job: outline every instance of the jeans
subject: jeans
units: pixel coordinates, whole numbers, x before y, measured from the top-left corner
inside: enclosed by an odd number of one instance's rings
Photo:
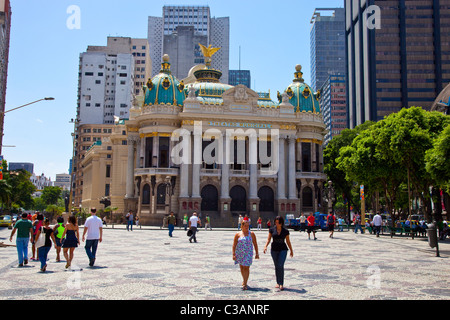
[[[284,284],[284,264],[286,260],[288,250],[277,251],[271,250],[271,254],[275,267],[275,271],[277,284],[283,286]]]
[[[192,235],[189,239],[190,243],[192,239],[193,240],[195,241],[193,242],[197,242],[196,237],[197,227],[191,227],[190,230],[192,230]]]
[[[132,232],[133,221],[128,221],[127,224],[127,229],[129,232],[130,227]]]
[[[30,240],[29,238],[16,238],[16,248],[17,248],[19,264],[23,264],[24,260],[28,260],[28,244]]]
[[[169,224],[168,226],[169,232],[169,236],[172,237],[172,234],[174,230],[174,225],[173,224]]]
[[[39,260],[41,264],[41,269],[43,269],[46,265],[46,263],[49,250],[50,252],[51,247],[47,247],[43,246],[38,248],[38,252]]]
[[[363,232],[363,231],[360,224],[355,224],[355,227],[354,232],[357,233],[358,228],[362,234]]]
[[[89,240],[86,240],[85,245],[85,250],[89,260],[95,259],[96,255],[97,248],[99,240],[97,239],[93,239]]]
[[[379,235],[381,230],[381,226],[374,226],[374,228],[375,234]]]

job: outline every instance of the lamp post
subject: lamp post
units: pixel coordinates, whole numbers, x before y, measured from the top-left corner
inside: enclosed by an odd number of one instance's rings
[[[46,98],[39,99],[35,101],[28,103],[12,109],[0,112],[0,154],[2,154],[2,147],[6,147],[7,146],[3,146],[3,140],[4,122],[4,118],[6,113],[16,110],[35,103],[45,100],[54,100],[54,98],[52,97],[44,97]]]
[[[74,181],[73,176],[74,178],[75,156],[76,136],[77,126],[81,120],[77,119],[70,119],[72,120],[68,123],[73,123],[74,125],[74,132],[72,133],[73,143],[72,161],[71,165],[70,180],[70,185],[69,204],[69,211],[68,209],[69,214],[70,214],[72,210],[73,198],[73,185]]]
[[[171,178],[170,176],[166,176],[165,180],[166,186],[166,205],[165,203],[166,209],[166,214],[167,216],[170,212],[171,196]]]

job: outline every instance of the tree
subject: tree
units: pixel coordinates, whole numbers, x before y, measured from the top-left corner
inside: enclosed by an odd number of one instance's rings
[[[343,200],[347,205],[347,211],[348,217],[350,220],[350,206],[354,207],[359,206],[357,198],[351,190],[354,189],[354,185],[353,181],[347,179],[346,171],[338,167],[337,159],[339,158],[341,149],[351,145],[354,139],[363,131],[373,125],[373,122],[368,121],[363,124],[353,129],[344,129],[339,136],[334,137],[329,143],[325,149],[323,154],[324,160],[324,171],[327,175],[328,179],[332,181],[336,196],[336,199],[342,195]]]
[[[46,186],[48,187],[44,187],[41,197],[44,203],[48,205],[54,204],[55,206],[58,202],[58,201],[61,197],[61,188],[56,186]]]

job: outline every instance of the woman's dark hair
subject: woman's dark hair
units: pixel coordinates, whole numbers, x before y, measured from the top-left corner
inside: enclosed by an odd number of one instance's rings
[[[44,215],[40,213],[37,215],[37,220],[44,220]]]
[[[63,223],[64,222],[64,218],[61,216],[57,218],[57,222],[59,223]]]
[[[77,225],[77,220],[75,216],[74,215],[70,215],[72,216],[69,216],[68,221],[74,225]]]
[[[284,224],[284,220],[282,216],[277,216],[274,220],[274,224],[277,219],[279,223],[282,227]]]

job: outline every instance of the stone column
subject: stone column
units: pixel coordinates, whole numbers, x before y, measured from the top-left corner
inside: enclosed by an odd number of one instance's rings
[[[181,162],[180,167],[180,198],[185,198],[189,197],[189,166],[190,160],[191,158],[189,153],[189,156],[187,160],[187,162],[183,161]],[[184,135],[183,134],[182,139],[188,139],[189,141],[190,146],[190,142],[191,136],[189,131],[189,134]],[[182,154],[187,153],[189,149],[184,149]],[[184,155],[183,158],[185,158]]]
[[[288,177],[289,199],[297,199],[296,190],[296,164],[295,149],[296,137],[294,136],[290,136],[289,139],[289,150]]]
[[[126,189],[126,198],[134,198],[134,149],[135,139],[131,138],[127,138],[128,151],[127,168]]]
[[[257,176],[258,172],[257,167],[257,138],[256,133],[252,133],[249,137],[249,149],[248,156],[249,156],[250,186],[249,199],[254,199],[258,198],[257,191]]]
[[[278,176],[278,180],[277,184],[278,190],[278,199],[286,199],[285,184],[285,137],[284,137],[280,135],[279,140],[279,155]]]
[[[223,154],[221,170],[222,171],[221,184],[221,198],[229,199],[229,165],[227,160],[229,155],[230,141],[230,135],[224,132],[222,136],[223,142]]]
[[[200,196],[200,170],[202,162],[202,133],[196,132],[194,132],[194,153],[193,158],[194,158],[192,174],[192,198],[199,198]]]

